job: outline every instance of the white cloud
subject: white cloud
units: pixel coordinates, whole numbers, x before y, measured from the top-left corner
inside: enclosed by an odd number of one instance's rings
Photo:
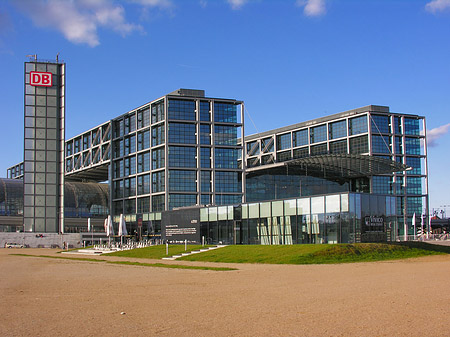
[[[227,0],[227,1],[231,6],[233,10],[235,10],[239,9],[249,1],[247,0]]]
[[[441,126],[427,131],[427,144],[429,147],[433,147],[438,145],[436,141],[444,135],[447,134],[450,128],[450,122],[449,124],[443,125]]]
[[[425,9],[430,12],[433,13],[450,9],[450,0],[432,0],[425,5]]]
[[[139,25],[127,22],[125,16],[125,11],[123,7],[108,0],[16,0],[14,3],[27,15],[28,15],[36,26],[41,27],[48,27],[56,30],[62,33],[70,42],[81,44],[87,44],[92,47],[99,45],[98,27],[103,27],[114,31],[124,36],[128,35],[134,31],[141,31],[144,29]],[[156,6],[165,7],[172,3],[168,0],[134,0],[143,6]]]
[[[297,0],[296,4],[301,7],[305,6],[303,11],[306,16],[320,16],[325,14],[326,12],[325,0]]]

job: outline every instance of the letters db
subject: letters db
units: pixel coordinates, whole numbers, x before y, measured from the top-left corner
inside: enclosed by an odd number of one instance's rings
[[[30,85],[33,86],[42,86],[51,87],[52,85],[52,73],[46,72],[30,72]]]

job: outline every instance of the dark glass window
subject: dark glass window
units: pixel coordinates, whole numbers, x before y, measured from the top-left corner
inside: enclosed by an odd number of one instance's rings
[[[321,125],[323,126],[319,126],[310,128],[310,142],[311,144],[319,142],[326,141],[327,139],[327,126],[325,125]]]
[[[249,156],[258,155],[260,152],[259,146],[259,142],[257,141],[251,141],[253,142],[249,142],[246,144],[247,148],[247,153]]]
[[[114,182],[114,198],[122,198],[123,196],[123,180],[118,181]]]
[[[211,195],[206,194],[202,194],[201,197],[201,205],[208,205],[212,204],[211,197]]]
[[[372,152],[377,153],[391,153],[391,144],[390,146],[391,141],[391,137],[387,136],[372,135]]]
[[[293,146],[296,147],[306,145],[308,145],[308,129],[304,129],[294,132],[293,133]]]
[[[218,194],[220,195],[216,195],[216,204],[219,205],[229,205],[238,204],[242,203],[242,196],[240,195],[226,195]]]
[[[70,142],[66,144],[66,155],[69,156],[73,154],[73,144],[74,143]]]
[[[163,211],[165,208],[165,195],[155,195],[157,196],[152,196],[152,212],[154,212]]]
[[[295,158],[299,158],[308,157],[309,155],[309,151],[308,147],[303,147],[305,148],[294,149],[293,152],[293,157]]]
[[[393,192],[393,184],[392,177],[386,176],[373,176],[372,181],[372,193],[383,194],[392,194]]]
[[[168,128],[169,143],[192,144],[196,144],[196,128],[195,124],[191,124],[179,123],[170,122]]]
[[[150,152],[146,152],[138,154],[137,159],[137,172],[140,173],[150,171]]]
[[[210,137],[211,130],[210,125],[206,124],[201,124],[200,127],[200,144],[206,145],[210,145],[211,143],[211,135]]]
[[[366,135],[364,136],[357,137],[351,138],[349,139],[350,153],[355,154],[369,153],[368,144],[368,136]]]
[[[347,125],[345,120],[341,120],[343,121],[340,121],[332,123],[329,124],[329,139],[335,139],[347,136]]]
[[[214,105],[214,121],[217,122],[223,122],[236,123],[237,121],[237,110],[236,105],[232,104],[224,103],[219,103],[215,102]]]
[[[292,159],[291,152],[292,151],[286,151],[282,152],[278,152],[277,155],[277,161],[280,162],[287,161],[291,159]]]
[[[165,189],[165,171],[158,171],[160,172],[156,172],[152,173],[152,193],[163,192]]]
[[[170,210],[174,208],[196,205],[197,201],[197,195],[193,194],[169,194],[169,208]]]
[[[139,198],[137,201],[138,205],[137,210],[138,213],[148,213],[150,210],[150,198],[148,197],[142,197],[144,198]]]
[[[137,193],[138,195],[149,194],[150,192],[150,177],[147,173],[146,175],[138,176],[137,179]]]
[[[405,137],[405,153],[408,154],[416,155],[420,155],[420,140],[419,138],[415,138]]]
[[[413,168],[412,170],[407,171],[408,176],[409,175],[411,174],[415,174],[419,175],[422,174],[421,169],[421,159],[417,157],[406,157],[406,165]]]
[[[404,130],[405,134],[410,135],[420,135],[419,119],[407,118],[405,116],[404,121]]]
[[[136,116],[134,113],[129,115],[124,118],[124,134],[127,134],[135,131],[136,129]]]
[[[263,165],[268,164],[274,163],[275,162],[273,154],[269,154],[269,155],[262,156],[261,159]]]
[[[201,155],[200,160],[201,168],[211,168],[211,149],[202,147],[200,151],[201,151],[200,154]]]
[[[124,154],[124,144],[123,139],[118,140],[114,141],[114,156],[115,158],[122,157]]]
[[[136,157],[134,156],[130,157],[128,157],[123,160],[124,164],[124,176],[127,176],[132,175],[136,173]]]
[[[117,121],[114,121],[114,138],[121,137],[124,135],[124,123],[123,119],[121,119]]]
[[[169,191],[174,192],[197,192],[197,171],[177,170],[169,170]]]
[[[367,116],[365,115],[363,116],[350,119],[349,120],[349,135],[355,135],[367,132]]]
[[[209,121],[211,120],[210,115],[210,106],[209,102],[200,101],[200,121]]]
[[[264,153],[273,152],[274,150],[274,142],[272,137],[270,137],[268,138],[262,139],[261,144],[262,152]]]
[[[236,145],[237,141],[237,127],[231,126],[217,125],[216,124],[214,128],[215,134],[215,145]]]
[[[395,137],[395,150],[396,154],[402,154],[403,152],[402,137]]]
[[[124,197],[136,196],[136,179],[134,176],[133,178],[125,179],[124,180]]]
[[[238,167],[238,154],[239,150],[237,149],[232,149],[216,148],[215,151],[215,167],[218,168],[224,168],[237,169]]]
[[[131,154],[136,152],[136,137],[134,134],[133,136],[127,137],[124,140],[124,155],[126,155]]]
[[[240,173],[236,172],[230,172],[216,171],[215,180],[215,189],[216,193],[226,192],[235,193],[240,193],[242,188],[241,183],[241,178]]]
[[[80,147],[81,141],[81,139],[80,138],[76,138],[74,141],[74,153],[80,152],[81,150],[81,145]]]
[[[161,168],[165,166],[165,153],[164,148],[157,148],[159,149],[152,150],[152,168],[153,170]]]
[[[390,117],[388,116],[375,115],[371,115],[371,123],[372,133],[391,133],[390,126]]]
[[[137,135],[137,150],[140,151],[146,149],[150,147],[150,132],[148,128],[147,130],[139,132]]]
[[[169,100],[168,107],[168,115],[169,119],[182,120],[187,120],[196,121],[196,111],[195,113],[196,106],[195,101],[187,100],[175,100],[171,99],[173,100]]]
[[[148,107],[138,111],[137,116],[137,125],[138,129],[140,129],[142,128],[150,125],[150,110]]]
[[[397,134],[402,134],[401,125],[401,117],[394,117],[394,133]]]
[[[153,126],[152,129],[152,147],[159,145],[164,143],[165,139],[164,132],[164,124],[160,124],[162,125]]]
[[[83,150],[85,150],[89,149],[91,143],[90,140],[91,140],[90,138],[90,134],[85,134],[87,135],[83,135]]]
[[[152,117],[151,115],[152,120],[152,124],[159,122],[163,120],[164,120],[164,102],[162,101],[158,103],[152,105]]]
[[[209,171],[201,171],[201,192],[211,192],[211,172]]]
[[[407,197],[407,214],[411,214],[416,213],[416,215],[421,214],[422,214],[422,197]]]
[[[311,156],[315,155],[319,155],[326,154],[328,153],[327,146],[326,144],[318,144],[320,145],[315,145],[310,147]]]
[[[291,134],[289,133],[281,135],[277,135],[276,140],[277,138],[277,150],[279,151],[289,149],[291,148]]]
[[[347,153],[347,140],[340,140],[342,141],[330,142],[329,146],[330,150],[329,149],[330,153],[336,154],[343,153]]]
[[[412,194],[421,195],[422,193],[422,179],[419,177],[407,177],[406,180],[407,183],[406,188],[406,193],[408,194]]]
[[[196,154],[196,148],[194,147],[172,146],[169,146],[168,155],[168,161],[169,167],[184,167],[195,168],[197,167]]]
[[[125,208],[124,210],[124,214],[135,214],[136,212],[136,201],[135,199],[131,199],[129,200],[125,200],[124,203]]]

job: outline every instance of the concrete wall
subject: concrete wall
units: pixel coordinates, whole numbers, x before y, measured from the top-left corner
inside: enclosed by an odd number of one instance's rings
[[[82,242],[80,233],[66,234],[61,235],[57,233],[34,233],[12,232],[0,232],[0,248],[4,248],[6,243],[15,243],[24,245],[25,247],[36,248],[63,248],[64,242],[73,248],[81,247]]]

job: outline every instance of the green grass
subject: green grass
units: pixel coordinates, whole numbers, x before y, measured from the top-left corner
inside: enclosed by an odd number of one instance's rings
[[[394,243],[390,244],[372,243],[351,244],[307,245],[265,246],[258,245],[250,246],[240,246],[242,245],[231,246],[199,254],[192,255],[180,258],[178,260],[200,261],[234,263],[255,263],[278,264],[327,264],[360,262],[377,261],[418,257],[429,255],[442,254],[450,254],[450,247],[416,242],[409,242],[407,243]]]
[[[131,265],[135,266],[152,267],[162,268],[177,269],[203,270],[220,271],[228,271],[237,270],[236,268],[220,267],[195,266],[183,265],[172,264],[156,263],[145,263],[130,261],[110,261],[103,259],[82,258],[76,257],[53,256],[49,255],[42,255],[20,254],[8,254],[11,255],[29,257],[49,258],[54,259],[73,260],[77,261],[92,262],[100,262],[110,264]]]
[[[164,257],[171,256],[200,249],[205,248],[200,245],[187,245],[187,252],[184,245],[169,245],[169,255],[166,255],[166,245],[157,245],[143,248],[139,248],[130,250],[121,251],[105,254],[104,255],[110,256],[114,256],[134,258],[160,259]]]

